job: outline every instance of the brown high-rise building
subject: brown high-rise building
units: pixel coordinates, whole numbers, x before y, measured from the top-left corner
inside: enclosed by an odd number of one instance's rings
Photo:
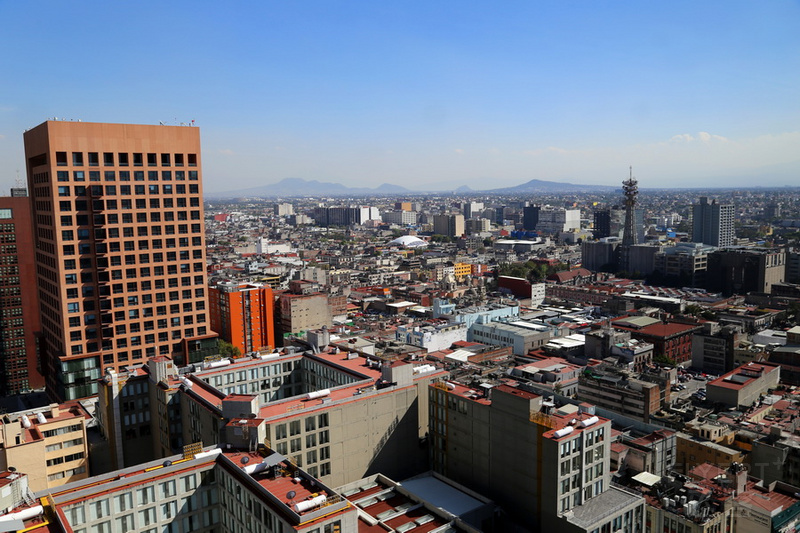
[[[208,321],[199,129],[192,127],[159,126],[48,121],[24,133],[29,189],[33,206],[36,243],[36,263],[42,322],[42,365],[51,395],[64,400],[93,396],[103,368],[119,369],[157,355],[169,356],[179,364],[197,361],[216,352],[217,342]]]
[[[34,259],[34,244],[30,202],[27,196],[0,197],[0,395],[14,394],[44,386],[44,380],[38,369],[38,351],[36,335],[40,329],[39,308]]]

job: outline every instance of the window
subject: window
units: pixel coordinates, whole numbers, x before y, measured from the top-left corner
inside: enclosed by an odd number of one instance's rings
[[[161,483],[161,493],[164,498],[172,497],[176,495],[176,484],[174,480],[172,480],[165,482]]]
[[[110,515],[110,507],[108,498],[88,503],[90,514],[90,520],[93,521]]]

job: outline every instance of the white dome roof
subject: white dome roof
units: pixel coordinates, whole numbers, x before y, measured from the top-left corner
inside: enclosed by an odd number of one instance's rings
[[[421,247],[429,245],[426,241],[415,236],[409,235],[405,235],[395,239],[388,244],[414,248],[415,247]]]

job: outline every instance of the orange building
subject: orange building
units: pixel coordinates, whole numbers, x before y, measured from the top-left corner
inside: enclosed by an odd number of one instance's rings
[[[36,270],[42,322],[42,367],[50,394],[65,401],[97,395],[97,381],[106,367],[118,370],[155,356],[169,356],[180,366],[218,353],[217,339],[210,329],[207,314],[206,259],[199,128],[189,127],[47,121],[23,133],[36,242]]]
[[[275,347],[274,330],[274,310],[275,300],[271,286],[258,284],[239,284],[235,282],[219,282],[209,288],[211,328],[224,339],[240,349],[243,354],[265,348]]]

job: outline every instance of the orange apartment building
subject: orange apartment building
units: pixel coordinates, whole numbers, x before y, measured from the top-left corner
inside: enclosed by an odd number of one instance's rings
[[[38,295],[36,289],[36,271],[34,261],[34,244],[30,200],[26,197],[0,197],[0,395],[9,395],[44,386],[44,379],[38,369],[38,348],[36,336],[40,329]]]
[[[60,399],[75,399],[97,395],[97,381],[104,368],[119,369],[157,355],[170,356],[178,365],[198,361],[217,351],[216,333],[211,332],[207,306],[203,207],[199,128],[192,127],[160,126],[48,121],[25,132],[24,139],[29,189],[33,208],[36,242],[36,266],[42,324],[41,355],[49,393]]]
[[[266,348],[274,348],[275,344],[274,332],[275,328],[274,317],[275,300],[271,286],[258,284],[241,284],[229,281],[221,281],[209,287],[209,296],[211,328],[223,339],[239,348],[242,354]]]

